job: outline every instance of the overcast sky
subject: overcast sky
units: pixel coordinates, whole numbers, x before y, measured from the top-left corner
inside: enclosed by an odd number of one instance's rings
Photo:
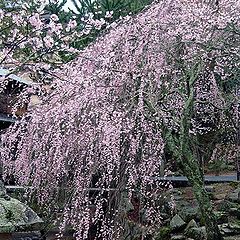
[[[72,4],[71,0],[68,0],[64,7],[65,10],[69,10],[67,9],[69,8],[73,10],[75,10],[73,3]]]

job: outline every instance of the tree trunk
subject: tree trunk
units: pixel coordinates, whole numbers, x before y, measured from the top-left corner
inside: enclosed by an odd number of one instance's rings
[[[215,215],[207,192],[206,192],[204,183],[203,176],[201,169],[197,160],[197,156],[194,153],[191,147],[191,141],[187,138],[182,138],[180,143],[179,139],[174,137],[172,134],[168,134],[167,138],[168,140],[168,145],[170,149],[173,153],[180,164],[181,169],[186,177],[187,177],[193,188],[193,191],[199,205],[203,221],[206,227],[207,237],[208,240],[223,240],[223,236],[222,236],[218,227],[217,220]],[[181,148],[179,147],[181,144]]]
[[[198,202],[201,212],[202,218],[206,227],[207,237],[208,240],[223,240],[223,236],[222,236],[218,227],[217,220],[212,207],[208,194],[205,189],[204,183],[201,172],[196,160],[192,158],[185,160],[184,173],[192,185],[194,194]]]
[[[192,185],[194,194],[198,202],[201,212],[202,217],[206,228],[207,236],[207,240],[223,240],[223,236],[222,236],[218,227],[217,220],[215,215],[208,195],[205,189],[203,173],[197,159],[196,148],[194,141],[194,137],[189,134],[191,127],[191,119],[193,114],[194,108],[194,86],[193,88],[194,83],[199,76],[201,69],[201,64],[197,64],[190,72],[189,79],[188,77],[186,81],[188,88],[188,97],[185,102],[184,109],[182,115],[180,127],[180,137],[176,143],[178,144],[179,150],[177,150],[177,158],[180,162],[182,166],[184,174],[188,179]],[[198,69],[194,71],[195,67]]]
[[[172,152],[180,167],[184,174],[188,179],[192,186],[194,194],[198,202],[201,212],[202,218],[206,227],[207,236],[207,240],[222,240],[224,239],[219,230],[216,217],[213,210],[209,197],[205,189],[204,181],[203,176],[203,172],[198,161],[196,148],[196,140],[193,134],[191,134],[192,126],[191,122],[194,111],[194,85],[196,81],[199,77],[204,77],[201,75],[202,69],[202,62],[201,61],[193,65],[191,69],[188,69],[186,76],[186,80],[185,84],[187,97],[185,100],[184,107],[181,116],[180,125],[179,123],[180,130],[176,133],[173,131],[169,130],[167,126],[164,126],[163,130],[163,134],[165,134],[165,139],[170,151]]]
[[[208,195],[205,189],[203,188],[199,188],[195,189],[193,186],[193,189],[199,205],[203,219],[204,219],[204,223],[206,227],[207,237],[208,240],[222,240],[224,239],[220,232],[219,227],[218,229],[217,221],[216,217],[213,212],[212,206],[209,199]]]

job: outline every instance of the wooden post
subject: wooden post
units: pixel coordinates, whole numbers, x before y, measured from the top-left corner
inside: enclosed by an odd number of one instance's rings
[[[240,172],[238,167],[237,172],[237,181],[240,181]]]

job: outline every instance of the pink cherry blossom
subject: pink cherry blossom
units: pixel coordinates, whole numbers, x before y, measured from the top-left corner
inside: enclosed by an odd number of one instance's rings
[[[45,42],[46,47],[50,48],[53,47],[54,43],[54,40],[51,36],[47,36],[43,38],[44,44]]]
[[[70,20],[68,24],[66,30],[67,28],[67,32],[68,31],[72,30],[77,27],[77,23],[76,20]]]
[[[59,18],[56,14],[52,14],[50,17],[51,20],[55,22],[59,21]]]
[[[38,30],[42,28],[41,27],[43,26],[42,20],[41,22],[40,15],[37,13],[34,14],[34,15],[29,18],[29,20],[30,24]]]
[[[114,11],[106,11],[105,18],[112,18],[113,12]]]
[[[4,12],[1,8],[0,11],[0,22],[4,17]]]
[[[13,15],[12,18],[14,23],[18,26],[21,26],[19,25],[23,24],[24,20],[22,16],[20,15]]]

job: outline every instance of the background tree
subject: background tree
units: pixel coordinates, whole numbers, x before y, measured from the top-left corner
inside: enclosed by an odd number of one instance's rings
[[[13,72],[18,72],[21,68],[25,68],[25,73],[28,68],[32,72],[44,70],[45,76],[49,69],[59,68],[62,63],[65,63],[73,59],[78,51],[84,48],[98,36],[100,32],[104,29],[111,23],[120,17],[126,15],[135,9],[135,12],[141,8],[134,8],[129,4],[121,2],[97,1],[83,1],[76,4],[78,13],[65,12],[62,7],[66,4],[66,0],[58,2],[52,0],[44,2],[40,1],[21,2],[12,0],[10,1],[4,1],[0,2],[1,10],[1,16],[0,29],[2,33],[0,43],[1,55],[0,64],[8,68],[11,67]],[[38,73],[37,78],[41,78]]]
[[[31,1],[18,1],[11,0],[0,2],[1,9],[0,14],[0,29],[1,33],[0,42],[0,66],[9,70],[9,74],[17,74],[38,83],[41,86],[47,84],[53,80],[56,69],[60,69],[63,64],[72,60],[76,57],[78,53],[97,38],[103,30],[119,17],[125,15],[130,12],[132,8],[128,10],[126,5],[100,1],[96,1],[90,4],[84,3],[80,4],[77,8],[80,12],[64,12],[63,7],[66,3],[66,1]],[[7,76],[0,80],[1,85],[0,91],[3,91],[8,83],[8,78]],[[36,89],[28,89],[27,96],[30,92],[45,93],[41,87]],[[28,101],[28,97],[24,97],[25,101]],[[113,18],[113,10],[116,11]],[[124,8],[124,11],[120,11]]]

